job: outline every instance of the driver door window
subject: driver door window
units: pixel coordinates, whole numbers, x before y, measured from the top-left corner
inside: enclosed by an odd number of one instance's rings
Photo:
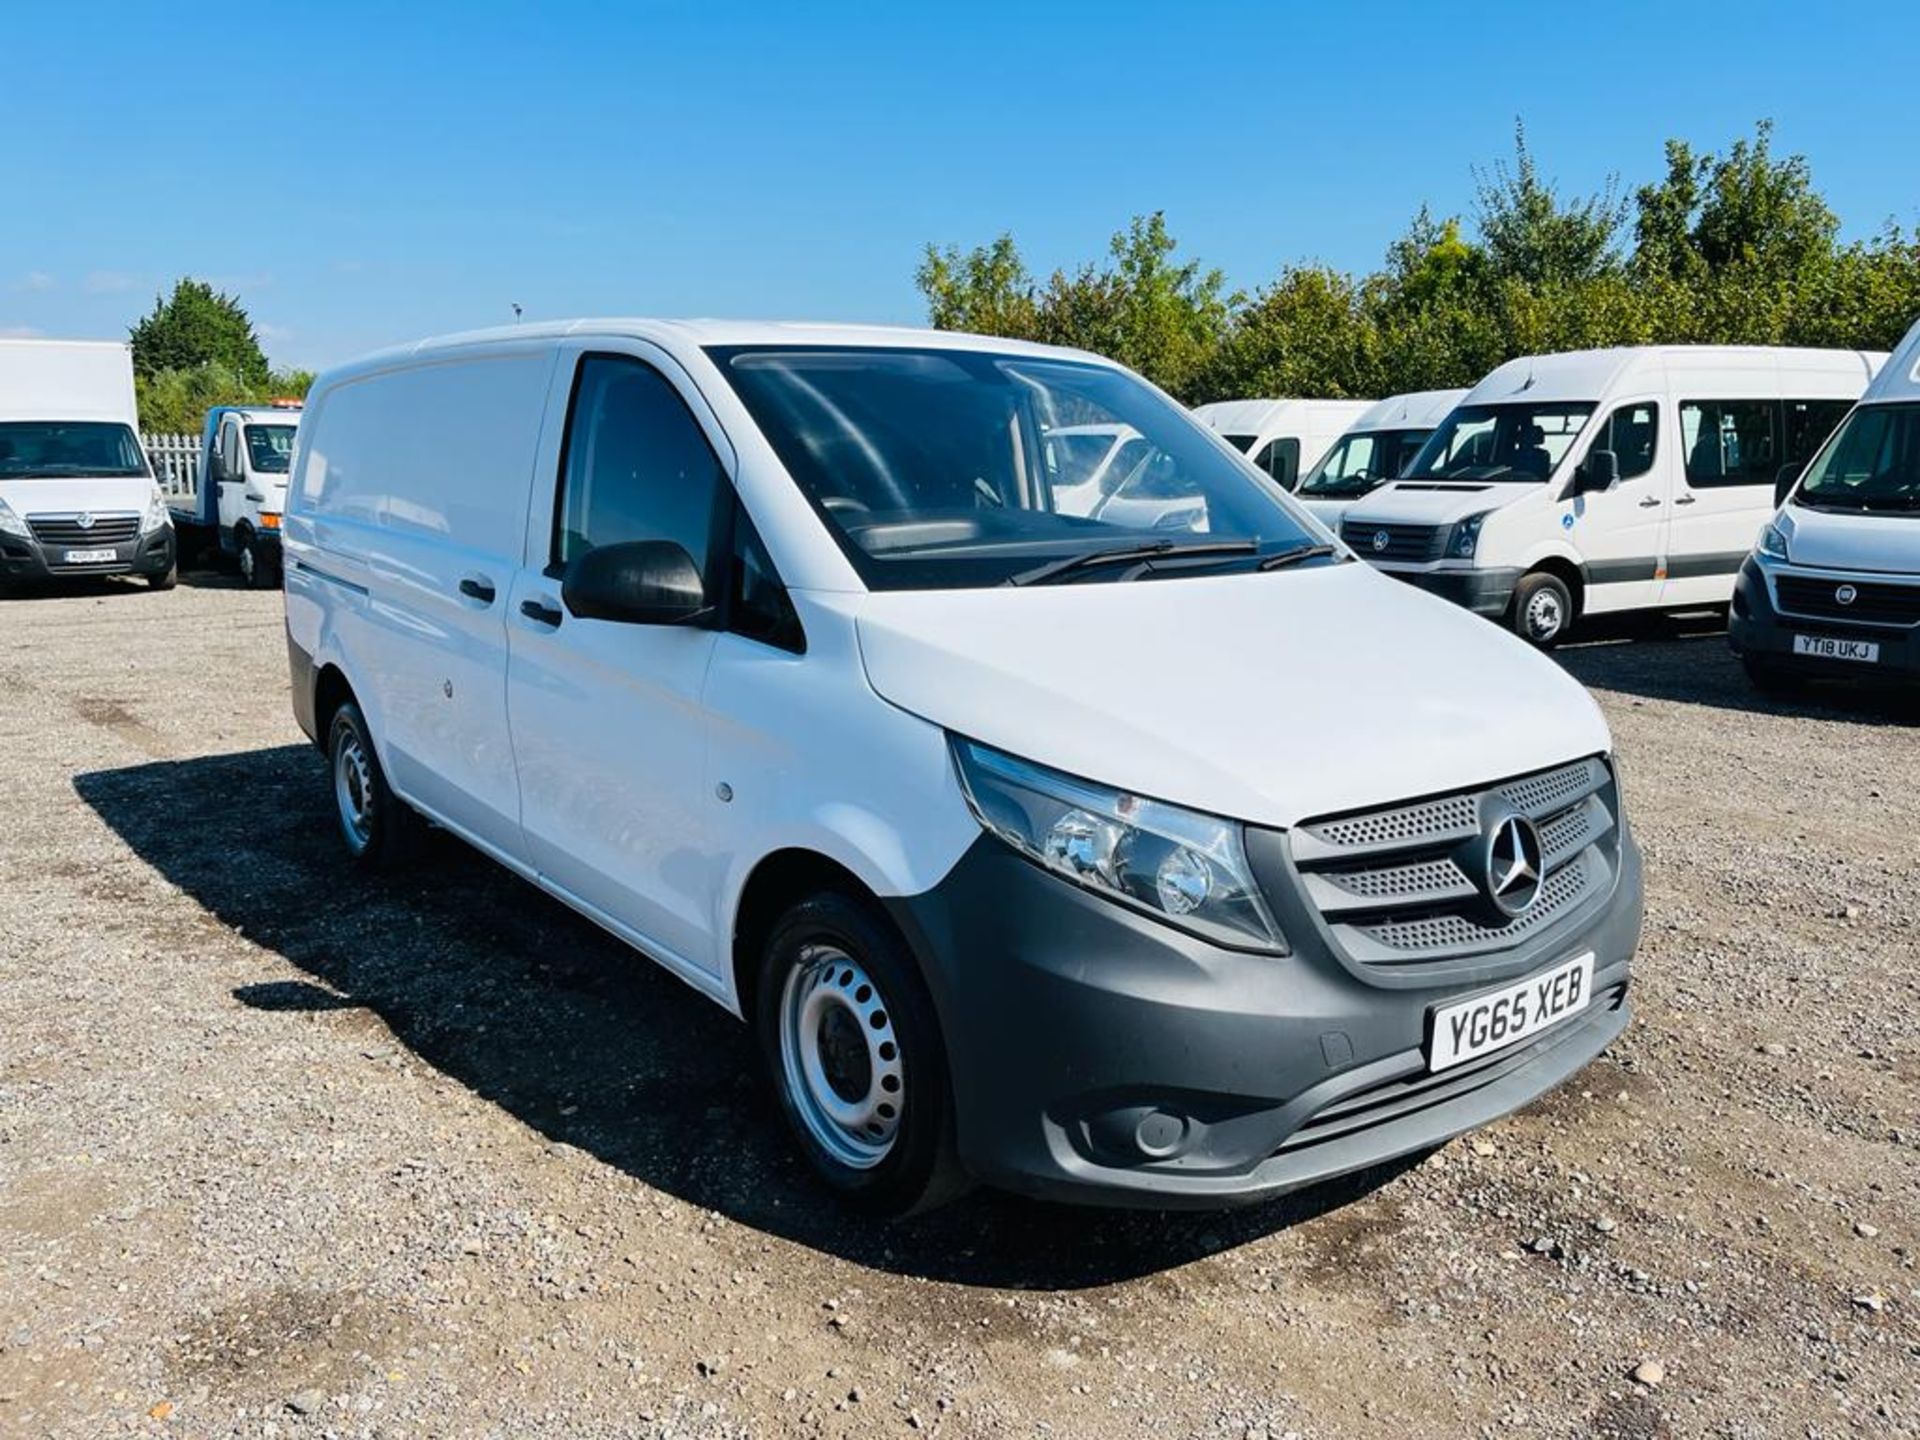
[[[1620,481],[1624,483],[1646,474],[1653,469],[1658,439],[1658,408],[1653,400],[1624,404],[1615,409],[1599,429],[1588,451],[1589,456],[1599,450],[1611,450],[1617,457]]]
[[[1288,491],[1293,489],[1299,476],[1300,444],[1297,438],[1287,437],[1270,441],[1254,459],[1254,463]]]

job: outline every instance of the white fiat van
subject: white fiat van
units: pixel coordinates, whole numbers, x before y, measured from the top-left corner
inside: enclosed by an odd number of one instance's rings
[[[1302,480],[1294,493],[1311,514],[1335,531],[1354,502],[1401,475],[1442,420],[1467,393],[1465,389],[1441,389],[1393,396],[1370,405]]]
[[[300,425],[283,534],[293,707],[324,752],[340,835],[362,864],[391,863],[423,816],[586,915],[751,1024],[800,1148],[832,1188],[890,1212],[932,1203],[969,1178],[1070,1198],[1196,1206],[1265,1196],[1429,1145],[1514,1108],[1580,1069],[1623,1028],[1642,886],[1602,718],[1582,687],[1513,638],[1359,564],[1164,394],[1092,355],[950,333],[710,322],[582,321],[427,341],[322,375]],[[1161,486],[1204,507],[1204,534],[1177,534],[1058,508],[1045,459],[1054,419],[1137,432]]]
[[[1340,533],[1357,552],[1392,574],[1508,624],[1536,645],[1554,645],[1581,615],[1635,609],[1725,605],[1753,537],[1773,507],[1776,476],[1810,457],[1864,389],[1884,355],[1839,350],[1667,346],[1619,348],[1516,359],[1495,369],[1448,415],[1402,477],[1353,505]]]
[[[1363,400],[1253,399],[1210,403],[1195,408],[1194,415],[1245,454],[1284,489],[1292,492],[1302,475],[1313,469],[1336,441],[1374,402]]]
[[[1741,570],[1730,617],[1729,641],[1758,687],[1777,690],[1805,677],[1920,682],[1920,327],[1917,323],[1869,387],[1861,401],[1799,478]]]
[[[175,539],[168,512],[138,435],[132,357],[126,343],[0,338],[0,590],[14,583],[132,574],[163,590],[175,584]]]

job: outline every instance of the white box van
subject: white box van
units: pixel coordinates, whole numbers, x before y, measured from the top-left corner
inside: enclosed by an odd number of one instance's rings
[[[1373,403],[1352,425],[1319,462],[1301,480],[1294,493],[1310,513],[1337,532],[1341,519],[1357,500],[1402,474],[1438,425],[1467,394],[1465,388],[1404,393]]]
[[[1301,476],[1317,465],[1333,444],[1374,402],[1363,400],[1251,399],[1209,403],[1195,408],[1194,415],[1241,451],[1285,489],[1292,492]]]
[[[1840,427],[1799,478],[1741,570],[1730,617],[1729,641],[1758,687],[1777,690],[1802,677],[1920,681],[1920,325],[1916,323]]]
[[[175,580],[174,537],[167,510],[136,432],[137,418],[130,349],[125,343],[0,339],[0,584],[119,574],[141,575],[155,588],[169,588]]]
[[[1580,616],[1631,609],[1726,605],[1754,534],[1773,507],[1775,479],[1784,466],[1804,464],[1856,400],[1884,356],[1855,351],[1658,345],[1521,358],[1502,365],[1477,384],[1437,430],[1402,478],[1359,501],[1342,520],[1342,538],[1381,568],[1490,617],[1501,617],[1536,645],[1552,645]]]
[[[215,406],[205,416],[194,494],[177,498],[171,511],[181,546],[190,559],[194,549],[211,549],[233,557],[245,582],[252,588],[267,588],[279,582],[281,565],[280,531],[294,439],[301,413],[300,402],[289,400],[262,406]]]
[[[580,911],[752,1025],[800,1147],[831,1187],[877,1209],[924,1206],[968,1177],[1061,1197],[1194,1206],[1265,1196],[1423,1147],[1510,1110],[1574,1073],[1622,1030],[1642,880],[1600,714],[1582,687],[1513,638],[1360,565],[1166,396],[1114,364],[1082,353],[952,333],[712,322],[579,321],[424,342],[322,375],[307,400],[283,530],[293,703],[299,723],[325,750],[341,836],[363,864],[391,862],[422,815]],[[1160,489],[1204,507],[1202,536],[1061,512],[1049,491],[1048,438],[1087,424],[1137,431]]]

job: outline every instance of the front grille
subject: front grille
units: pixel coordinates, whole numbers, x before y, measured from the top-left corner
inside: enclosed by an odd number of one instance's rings
[[[1443,527],[1419,525],[1379,523],[1350,518],[1343,522],[1341,534],[1347,545],[1364,558],[1379,561],[1408,562],[1425,562],[1440,559],[1445,531]]]
[[[1899,584],[1869,581],[1858,582],[1782,574],[1774,577],[1781,611],[1799,615],[1866,624],[1909,626],[1920,624],[1920,584]],[[1843,589],[1852,592],[1852,602],[1843,604],[1838,597]]]
[[[1438,1073],[1422,1072],[1386,1081],[1335,1099],[1312,1114],[1281,1143],[1274,1154],[1292,1153],[1358,1131],[1465,1098],[1546,1054],[1578,1032],[1583,1021],[1620,1008],[1627,988],[1621,983],[1598,994],[1586,1011],[1515,1047]]]
[[[31,515],[27,517],[29,527],[42,545],[70,548],[103,548],[124,544],[137,536],[140,519],[139,513],[93,514],[90,526],[82,527],[77,514]]]
[[[1383,970],[1399,970],[1510,951],[1584,910],[1588,902],[1610,892],[1617,866],[1619,837],[1617,789],[1607,763],[1595,757],[1466,792],[1304,823],[1289,836],[1291,858],[1305,893],[1345,956],[1358,964]],[[1543,877],[1534,903],[1515,918],[1502,915],[1485,895],[1488,825],[1511,811],[1532,820],[1541,842]]]

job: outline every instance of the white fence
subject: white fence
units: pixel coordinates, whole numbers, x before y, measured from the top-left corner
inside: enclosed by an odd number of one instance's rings
[[[192,498],[197,492],[197,467],[201,437],[193,434],[145,433],[141,439],[162,492],[170,499]]]

